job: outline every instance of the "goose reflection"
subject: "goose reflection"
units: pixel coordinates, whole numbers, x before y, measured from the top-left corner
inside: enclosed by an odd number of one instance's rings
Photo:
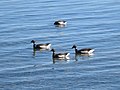
[[[36,54],[36,52],[39,52],[50,51],[50,49],[37,49],[33,48],[33,56],[37,55]]]
[[[67,25],[55,25],[55,27],[62,28],[66,26]]]
[[[70,59],[70,57],[66,57],[68,58],[52,58],[53,62],[53,64],[57,63],[58,62],[68,62]]]
[[[88,59],[95,54],[92,53],[88,54],[81,54],[75,53],[75,59],[77,62],[79,57],[80,58],[83,60]]]

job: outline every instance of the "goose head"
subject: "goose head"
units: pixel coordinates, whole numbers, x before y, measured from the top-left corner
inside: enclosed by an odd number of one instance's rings
[[[53,52],[55,52],[55,50],[53,49],[50,50]]]
[[[32,40],[31,43],[35,44],[35,40]]]
[[[77,48],[76,45],[73,45],[72,49],[75,48],[76,49]]]

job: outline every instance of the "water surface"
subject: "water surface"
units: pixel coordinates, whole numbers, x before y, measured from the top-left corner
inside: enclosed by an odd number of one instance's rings
[[[120,90],[120,59],[119,61],[120,55],[120,35],[119,31],[120,19],[119,14],[120,16],[120,1],[110,0],[96,0],[92,1],[88,0],[68,0],[64,1],[46,0],[1,0],[0,3],[0,64],[0,89],[3,90],[54,90],[52,89],[59,90],[103,90]],[[36,51],[35,56],[32,48],[31,40],[35,40],[39,43],[48,43],[48,42],[52,44],[52,48],[55,48],[57,52],[65,51],[66,52],[70,52],[70,60],[56,60],[53,64],[52,56],[52,52],[48,51]],[[71,49],[73,44],[76,44],[79,49],[87,47],[94,48],[95,51],[93,56],[79,56],[75,60],[75,54],[73,49]],[[66,20],[68,23],[66,27],[61,28],[53,26],[53,22],[60,19]]]

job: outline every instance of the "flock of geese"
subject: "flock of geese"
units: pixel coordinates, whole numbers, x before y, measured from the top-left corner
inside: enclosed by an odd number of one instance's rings
[[[66,52],[61,53],[57,53],[56,54],[55,49],[52,48],[51,50],[51,43],[40,44],[36,44],[36,42],[37,41],[33,40],[30,42],[33,43],[33,48],[34,50],[38,50],[42,49],[49,50],[53,52],[52,57],[54,59],[69,59],[69,57],[70,53]],[[89,54],[93,54],[94,50],[95,49],[89,48],[85,48],[78,50],[76,45],[74,45],[73,44],[72,49],[75,49],[75,55],[78,54],[82,54],[82,55],[86,54],[91,55]],[[66,21],[62,20],[57,20],[59,21],[55,21],[54,25],[59,26],[57,27],[61,26],[59,27],[64,26],[68,23]]]

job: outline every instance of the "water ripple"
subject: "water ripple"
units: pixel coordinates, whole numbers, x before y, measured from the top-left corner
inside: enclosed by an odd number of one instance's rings
[[[61,1],[47,0],[41,1],[39,0],[35,1],[13,0],[5,1],[7,0],[1,0],[0,5],[0,37],[1,52],[0,53],[1,58],[0,61],[0,89],[5,90],[20,90],[18,89],[27,90],[54,89],[87,89],[85,90],[92,89],[99,90],[104,89],[119,90],[119,83],[120,79],[119,74],[120,74],[119,69],[119,53],[120,55],[119,47],[120,49],[119,42],[119,27],[120,1],[108,0],[104,0],[86,1],[82,0],[80,1],[76,0],[72,1],[73,0]],[[56,48],[56,52],[70,52],[70,60],[56,60],[54,64],[52,58],[52,52],[48,51],[37,51],[34,53],[32,48],[31,40],[36,40],[37,43],[52,43],[52,48]],[[78,56],[76,61],[74,49],[70,49],[75,43],[79,49],[88,47],[96,49],[93,56]],[[60,19],[63,19],[67,21],[67,26],[62,28],[53,26],[54,22],[55,21]]]

